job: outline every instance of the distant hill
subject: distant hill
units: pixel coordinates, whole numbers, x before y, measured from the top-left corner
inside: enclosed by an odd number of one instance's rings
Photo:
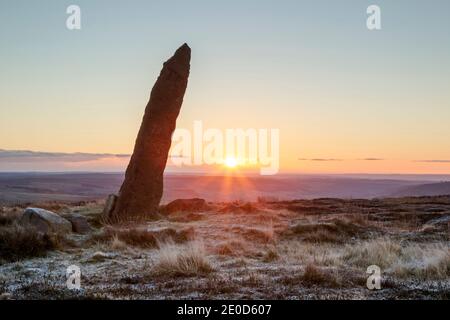
[[[404,187],[397,192],[393,193],[393,196],[427,196],[446,195],[450,195],[450,182],[442,182],[438,183],[434,183],[424,184],[413,186]]]
[[[414,181],[408,180],[353,178],[344,177],[311,175],[271,176],[222,176],[165,174],[163,203],[179,198],[203,198],[209,201],[230,201],[237,200],[254,201],[259,197],[274,197],[281,200],[294,199],[309,199],[326,197],[343,198],[364,198],[387,197],[395,193],[422,185],[431,181]],[[0,173],[0,204],[15,204],[50,200],[69,201],[104,199],[109,193],[117,193],[125,176],[121,173]],[[445,193],[450,194],[450,187],[446,192],[426,193],[422,194],[438,194]],[[408,195],[415,192],[404,192]]]

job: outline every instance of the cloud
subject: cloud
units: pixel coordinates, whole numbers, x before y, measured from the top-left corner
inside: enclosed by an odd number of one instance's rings
[[[340,161],[353,160],[351,159],[345,159],[347,160],[335,158],[300,158],[297,160],[302,161],[314,161],[321,162],[336,161]],[[368,157],[366,158],[356,159],[354,160],[363,161],[379,161],[386,160],[382,158]]]
[[[320,162],[335,161],[342,161],[342,159],[328,158],[314,158],[310,159],[306,158],[300,158],[297,160],[304,161],[316,161]]]
[[[81,162],[94,161],[109,158],[128,158],[131,156],[127,154],[92,153],[83,153],[79,152],[73,153],[48,152],[44,152],[24,150],[6,150],[0,149],[0,162],[3,163],[7,162],[11,163],[24,163],[47,162],[63,162],[70,163]]]
[[[382,161],[386,159],[381,158],[377,158],[369,157],[367,158],[360,159],[358,160],[365,161]]]
[[[446,159],[429,159],[427,160],[414,160],[414,162],[431,163],[450,163],[450,160]]]

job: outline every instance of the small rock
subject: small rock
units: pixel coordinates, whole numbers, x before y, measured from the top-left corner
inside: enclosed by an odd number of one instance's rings
[[[12,299],[12,294],[10,293],[5,292],[5,293],[0,294],[0,300],[8,300]]]
[[[85,216],[78,214],[67,214],[69,215],[64,215],[64,219],[65,217],[72,225],[72,230],[73,232],[82,234],[90,232],[92,230]]]
[[[244,213],[254,213],[261,212],[261,210],[257,207],[250,203],[246,203],[242,205],[238,205],[231,203],[232,204],[227,204],[222,208],[218,212],[225,213],[233,213],[237,214]]]
[[[445,215],[447,216],[441,216],[443,217],[436,218],[426,223],[432,225],[446,224],[450,223],[450,215]]]
[[[20,224],[28,224],[34,226],[37,230],[46,234],[51,232],[58,233],[70,233],[72,230],[72,224],[67,220],[55,213],[50,211],[39,208],[27,208],[22,215],[20,219]]]
[[[204,199],[197,198],[194,198],[190,199],[178,199],[173,201],[166,205],[163,209],[164,212],[168,214],[176,212],[191,212],[189,213],[209,210],[209,207]]]
[[[102,251],[97,251],[90,257],[89,261],[93,261],[98,262],[106,260],[104,259],[109,259],[113,257],[113,256],[107,253],[101,252]]]

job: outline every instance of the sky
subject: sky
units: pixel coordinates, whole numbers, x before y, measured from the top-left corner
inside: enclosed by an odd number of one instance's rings
[[[206,128],[255,128],[280,129],[280,172],[317,173],[420,173],[441,174],[450,173],[450,61],[450,2],[446,0],[420,1],[407,0],[277,1],[252,0],[204,1],[126,1],[102,0],[42,1],[0,0],[0,171],[23,170],[89,170],[108,171],[123,170],[129,159],[123,156],[131,153],[150,91],[164,63],[184,41],[192,48],[191,73],[177,127],[191,129],[195,120],[201,120]],[[381,8],[381,30],[371,31],[366,28],[367,6],[375,4]],[[71,3],[81,7],[81,30],[68,30],[66,9]],[[71,153],[94,154],[90,157],[72,160]],[[17,151],[45,152],[36,160],[35,155]]]

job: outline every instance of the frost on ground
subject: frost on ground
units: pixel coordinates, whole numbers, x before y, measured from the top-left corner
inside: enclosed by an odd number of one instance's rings
[[[450,196],[434,197],[363,200],[326,199],[285,201],[260,201],[256,203],[210,203],[199,209],[164,210],[159,220],[116,226],[102,225],[100,215],[103,206],[102,202],[33,204],[61,213],[76,212],[87,217],[94,230],[86,235],[71,234],[61,237],[42,238],[37,234],[20,229],[15,222],[23,208],[3,207],[0,213],[0,297],[4,299],[448,299],[450,292],[450,267],[449,236]],[[367,290],[367,268],[370,264],[381,267],[381,290]],[[81,290],[68,290],[66,270],[72,264],[81,268]]]

